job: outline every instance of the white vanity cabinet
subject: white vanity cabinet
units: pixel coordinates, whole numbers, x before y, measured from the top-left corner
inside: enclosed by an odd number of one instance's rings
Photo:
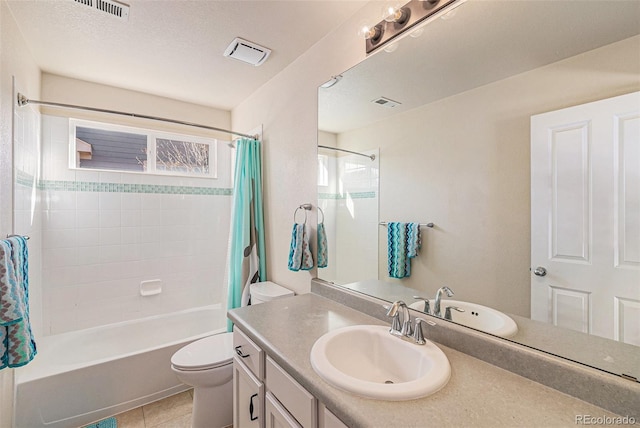
[[[233,343],[235,354],[233,364],[233,427],[264,428],[264,401],[265,395],[264,374],[264,352],[243,333],[236,327],[233,334]]]
[[[281,367],[267,355],[236,326],[234,330],[234,346],[236,354],[234,358],[234,412],[234,428],[348,428],[344,424]]]

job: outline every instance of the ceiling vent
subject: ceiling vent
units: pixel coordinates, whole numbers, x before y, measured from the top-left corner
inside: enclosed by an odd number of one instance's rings
[[[128,21],[129,11],[129,5],[112,0],[74,0],[75,2],[92,8],[99,11],[110,15],[120,19],[124,21]]]
[[[389,108],[393,108],[401,104],[400,102],[394,101],[385,97],[380,97],[378,98],[373,100],[372,102],[376,104],[384,106]]]
[[[232,42],[226,49],[224,53],[224,56],[236,59],[255,66],[259,66],[266,61],[270,54],[271,50],[240,38],[235,38]]]

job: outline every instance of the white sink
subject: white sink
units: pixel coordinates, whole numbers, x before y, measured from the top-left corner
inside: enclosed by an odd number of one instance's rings
[[[312,348],[310,357],[312,366],[319,376],[332,385],[345,391],[369,398],[394,401],[409,400],[424,397],[433,393],[445,386],[449,379],[451,371],[449,361],[443,352],[434,344],[427,340],[425,345],[419,345],[389,334],[389,326],[362,325],[342,328],[328,332],[317,340]]]
[[[513,319],[507,315],[494,309],[481,305],[464,301],[452,300],[441,300],[441,313],[444,318],[446,306],[455,306],[464,310],[464,312],[460,312],[453,310],[451,312],[453,322],[492,334],[498,336],[507,338],[516,334],[518,330],[517,325]],[[408,306],[411,308],[423,311],[424,307],[424,301],[419,301]],[[434,307],[434,300],[430,300],[430,307],[432,311]]]

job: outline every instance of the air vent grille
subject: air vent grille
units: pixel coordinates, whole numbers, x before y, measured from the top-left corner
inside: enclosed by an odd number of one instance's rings
[[[255,66],[258,66],[265,62],[272,50],[240,38],[236,38],[232,42],[226,49],[223,55],[227,57],[233,58]]]
[[[398,107],[396,106],[401,105],[401,103],[390,99],[385,97],[380,97],[371,101],[374,103],[385,107],[390,108]]]
[[[122,20],[127,21],[128,19],[130,6],[113,0],[74,0],[75,2],[92,8],[96,10],[110,15]]]

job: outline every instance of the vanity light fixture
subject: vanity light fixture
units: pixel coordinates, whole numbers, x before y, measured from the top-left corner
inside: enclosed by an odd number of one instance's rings
[[[366,52],[368,54],[379,48],[406,31],[414,27],[428,18],[436,16],[436,14],[444,14],[462,4],[465,0],[410,0],[407,4],[401,5],[393,3],[385,5],[382,12],[382,21],[373,26],[361,25],[358,32],[361,37],[365,38]],[[418,33],[413,37],[418,37]],[[420,28],[415,31],[419,32]]]

